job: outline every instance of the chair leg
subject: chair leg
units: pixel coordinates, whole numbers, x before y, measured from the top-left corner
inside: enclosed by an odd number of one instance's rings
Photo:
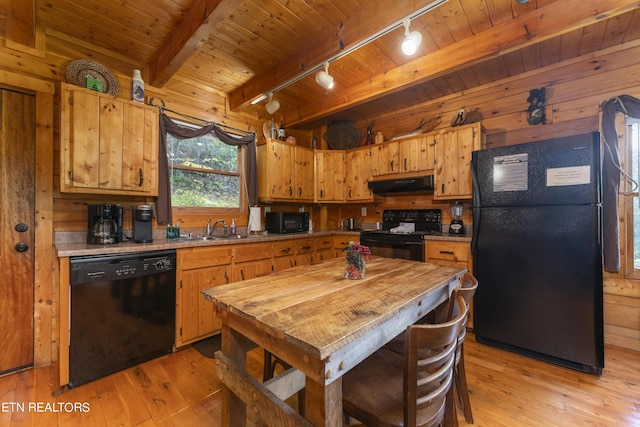
[[[457,427],[458,425],[456,407],[454,392],[454,386],[453,381],[446,395],[445,400],[445,410],[443,426],[447,427]]]
[[[460,359],[454,371],[455,382],[458,398],[464,412],[466,422],[470,424],[474,424],[469,394],[467,385],[465,365],[464,364],[464,350],[463,346],[460,350]]]
[[[284,362],[280,361],[277,357],[273,357],[273,356],[268,350],[263,350],[263,383],[274,377],[275,372],[275,368],[278,363],[283,364]],[[305,389],[303,389],[298,392],[298,402],[299,414],[304,417],[306,409],[306,396]]]
[[[275,364],[272,361],[272,354],[268,351],[264,349],[263,366],[263,382],[264,382],[274,377]]]

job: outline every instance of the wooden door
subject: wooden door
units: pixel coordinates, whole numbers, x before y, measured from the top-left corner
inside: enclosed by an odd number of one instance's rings
[[[293,182],[294,176],[294,151],[292,145],[274,141],[272,144],[272,150],[274,165],[273,170],[273,187],[271,193],[274,199],[292,199],[294,196]]]
[[[293,199],[302,200],[313,201],[314,197],[314,155],[313,150],[302,147],[295,147],[295,181],[297,189]]]
[[[0,340],[2,347],[0,354],[0,373],[11,371],[33,364],[33,309],[34,287],[34,215],[35,151],[35,96],[0,89],[0,191],[2,203],[0,203],[0,265],[2,269],[0,276]]]
[[[199,268],[182,272],[180,283],[179,303],[181,304],[181,315],[178,321],[178,329],[176,333],[176,345],[181,346],[203,338],[221,329],[221,323],[215,316],[213,304],[202,297],[201,291],[208,288],[229,283],[231,274],[230,265],[222,265]]]

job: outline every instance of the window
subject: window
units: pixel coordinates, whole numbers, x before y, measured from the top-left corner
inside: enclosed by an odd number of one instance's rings
[[[233,209],[240,208],[242,178],[239,172],[240,168],[240,155],[239,148],[222,143],[212,132],[203,136],[187,139],[177,139],[169,134],[167,136],[167,152],[169,159],[169,176],[171,187],[172,206],[178,207],[222,208]],[[181,123],[184,127],[189,124]]]
[[[626,245],[626,273],[627,277],[640,278],[640,199],[637,184],[640,177],[640,120],[627,117],[625,127],[626,153],[625,172],[634,180],[632,182],[623,178],[621,181],[621,191],[628,191],[625,195],[625,209]]]

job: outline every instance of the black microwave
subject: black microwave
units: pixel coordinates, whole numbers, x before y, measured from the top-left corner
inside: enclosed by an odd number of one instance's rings
[[[305,212],[266,212],[266,230],[270,233],[278,234],[306,232],[309,231],[309,213]]]

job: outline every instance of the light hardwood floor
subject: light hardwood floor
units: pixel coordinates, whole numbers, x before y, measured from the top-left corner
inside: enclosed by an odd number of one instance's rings
[[[204,357],[193,347],[175,353],[75,388],[55,396],[51,395],[48,368],[33,369],[0,377],[0,426],[141,426],[218,426],[220,422],[220,384],[216,376],[213,360]],[[477,343],[470,333],[465,343],[465,355],[475,426],[640,426],[640,353],[607,346],[604,374],[600,377],[576,372]],[[249,353],[249,371],[259,378],[262,371],[262,353],[257,349]],[[84,404],[88,411],[67,411],[74,404]],[[458,410],[459,425],[467,424]]]

